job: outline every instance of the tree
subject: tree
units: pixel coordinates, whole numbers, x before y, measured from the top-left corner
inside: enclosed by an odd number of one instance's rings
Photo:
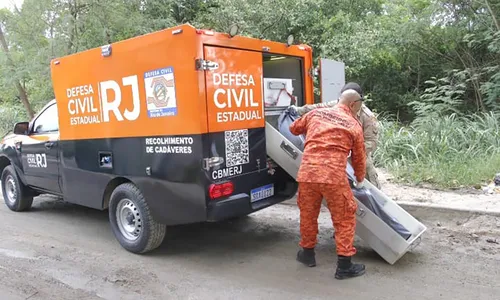
[[[28,99],[28,96],[25,87],[21,83],[19,79],[14,78],[12,80],[18,92],[18,95],[29,117],[31,118],[34,116],[34,112]],[[14,63],[10,54],[9,47],[5,35],[3,27],[6,26],[0,21],[0,45],[6,57],[9,70],[13,73],[15,73],[16,67]]]

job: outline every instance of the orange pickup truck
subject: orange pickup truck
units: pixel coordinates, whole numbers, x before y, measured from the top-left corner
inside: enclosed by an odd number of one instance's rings
[[[55,59],[50,62],[55,99],[48,103],[31,121],[16,123],[13,133],[1,140],[0,167],[3,196],[8,207],[15,212],[30,209],[34,197],[46,193],[61,196],[68,202],[101,210],[108,209],[112,231],[123,248],[135,253],[142,253],[153,250],[162,243],[168,225],[220,220],[246,215],[292,198],[297,191],[297,182],[266,156],[265,121],[274,122],[280,112],[291,104],[300,105],[313,102],[313,72],[311,47],[304,45],[293,45],[198,29],[186,24]]]

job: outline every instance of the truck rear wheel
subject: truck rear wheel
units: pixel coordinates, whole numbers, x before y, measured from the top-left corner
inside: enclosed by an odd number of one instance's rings
[[[33,201],[33,197],[30,193],[29,189],[22,183],[17,175],[13,166],[9,164],[4,170],[1,175],[2,189],[2,194],[5,202],[9,209],[17,212],[29,210],[31,208]]]
[[[160,246],[165,236],[166,230],[166,225],[156,222],[153,218],[146,200],[141,192],[136,186],[131,183],[124,183],[116,188],[111,195],[109,206],[109,217],[113,233],[123,248],[133,253],[145,253],[155,249]]]

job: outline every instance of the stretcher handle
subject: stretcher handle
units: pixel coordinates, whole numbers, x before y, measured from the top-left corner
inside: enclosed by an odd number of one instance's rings
[[[296,158],[297,160],[298,155],[297,151],[296,151],[289,145],[284,141],[283,140],[280,146],[287,154],[295,160]]]

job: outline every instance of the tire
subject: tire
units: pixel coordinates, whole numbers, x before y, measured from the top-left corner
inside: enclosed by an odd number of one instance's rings
[[[2,189],[2,193],[5,203],[10,210],[17,212],[25,211],[30,210],[33,202],[33,196],[29,188],[22,183],[17,175],[13,166],[9,164],[4,170],[1,175]]]
[[[166,232],[166,225],[156,222],[153,218],[146,200],[141,192],[136,186],[131,183],[124,183],[116,188],[111,195],[109,206],[109,218],[112,230],[116,238],[123,248],[130,252],[138,254],[146,253],[155,249],[160,246],[164,239]]]

